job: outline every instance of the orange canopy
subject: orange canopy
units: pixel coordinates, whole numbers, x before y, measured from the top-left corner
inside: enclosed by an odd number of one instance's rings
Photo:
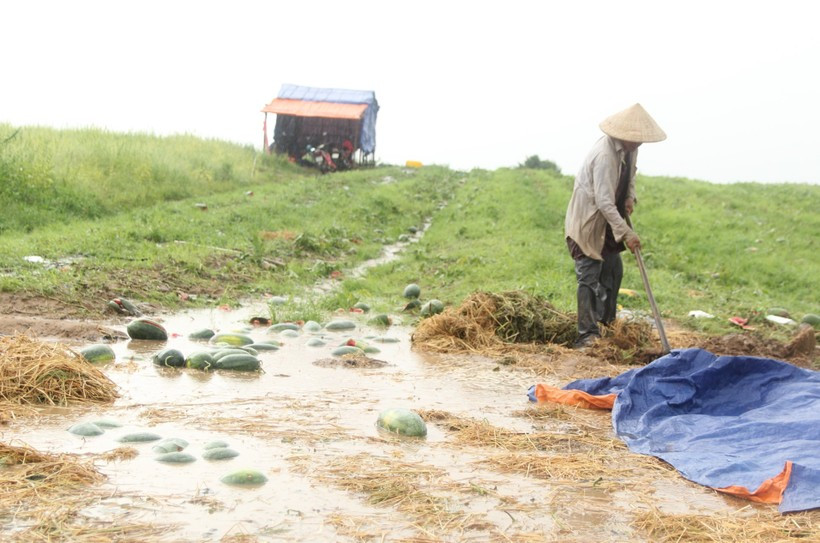
[[[367,104],[353,104],[307,101],[276,98],[262,109],[262,112],[303,117],[311,117],[358,120],[361,118],[368,106]]]

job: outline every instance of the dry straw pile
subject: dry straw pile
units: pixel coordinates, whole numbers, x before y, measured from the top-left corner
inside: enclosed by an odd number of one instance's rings
[[[574,315],[560,313],[547,300],[521,291],[512,291],[499,294],[484,292],[477,292],[468,297],[458,308],[448,308],[442,313],[423,320],[417,328],[412,340],[416,347],[433,352],[498,354],[509,350],[510,344],[543,343],[570,345],[577,337]]]
[[[97,368],[64,346],[43,343],[20,334],[10,336],[0,337],[0,402],[19,405],[66,405],[72,402],[113,402],[117,397],[116,385]]]

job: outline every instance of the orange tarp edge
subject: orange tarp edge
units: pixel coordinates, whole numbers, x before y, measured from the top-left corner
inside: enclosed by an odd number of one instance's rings
[[[587,408],[612,409],[615,400],[616,394],[612,394],[597,396],[578,390],[567,390],[541,384],[537,384],[535,388],[535,396],[538,402],[551,402]]]
[[[755,492],[750,492],[746,487],[734,485],[727,487],[719,488],[715,488],[715,490],[760,503],[779,504],[789,481],[793,465],[791,461],[787,461],[783,470],[780,474],[764,481]]]
[[[538,402],[550,402],[576,406],[584,408],[612,409],[617,395],[613,394],[595,396],[580,390],[567,390],[537,383],[535,387],[535,396]],[[714,490],[759,503],[777,504],[781,502],[783,494],[788,484],[792,469],[792,461],[787,461],[782,472],[775,476],[762,482],[756,491],[752,492],[745,487],[736,485],[720,488],[714,488]]]
[[[367,108],[367,104],[350,104],[323,102],[307,101],[277,98],[263,108],[262,112],[303,117],[312,117],[357,120],[361,119],[364,112]]]

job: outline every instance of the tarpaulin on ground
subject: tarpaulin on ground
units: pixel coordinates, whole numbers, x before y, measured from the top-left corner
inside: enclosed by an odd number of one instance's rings
[[[354,104],[366,104],[367,108],[361,118],[359,137],[359,146],[365,154],[369,154],[375,152],[375,130],[377,115],[379,108],[374,91],[312,87],[289,84],[283,84],[277,98],[315,102],[324,102]]]
[[[803,369],[782,361],[746,356],[718,356],[701,349],[676,350],[644,367],[634,369],[613,378],[577,380],[560,389],[539,384],[530,388],[529,395],[532,401],[553,401],[601,408],[612,402],[612,419],[615,432],[635,452],[655,456],[671,464],[687,479],[723,492],[765,503],[778,503],[781,513],[820,508],[820,372]]]

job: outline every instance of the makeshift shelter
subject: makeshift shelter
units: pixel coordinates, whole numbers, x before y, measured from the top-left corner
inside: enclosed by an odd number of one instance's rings
[[[375,126],[379,106],[373,91],[307,87],[284,83],[277,97],[261,110],[265,115],[264,128],[264,149],[297,158],[302,155],[308,146],[318,147],[323,144],[327,147],[341,148],[345,141],[350,141],[359,164],[374,161],[375,145]],[[267,113],[277,114],[272,145],[268,145]]]

